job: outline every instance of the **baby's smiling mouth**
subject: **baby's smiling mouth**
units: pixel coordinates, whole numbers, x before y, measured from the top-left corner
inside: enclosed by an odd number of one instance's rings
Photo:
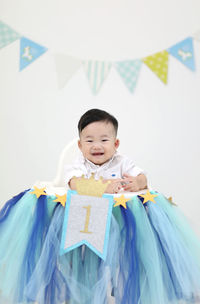
[[[100,156],[105,154],[102,152],[96,152],[91,154],[94,156]]]

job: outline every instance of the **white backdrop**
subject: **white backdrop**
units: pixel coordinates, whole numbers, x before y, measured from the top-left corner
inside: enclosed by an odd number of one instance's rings
[[[77,135],[77,123],[80,116],[87,110],[94,107],[107,110],[117,117],[120,125],[119,136],[121,143],[120,150],[133,158],[137,165],[145,169],[151,184],[154,189],[172,197],[192,222],[196,229],[200,231],[200,201],[199,194],[200,164],[199,157],[200,153],[199,134],[200,124],[199,120],[200,106],[200,43],[195,41],[194,46],[197,72],[193,73],[170,55],[169,64],[168,86],[166,86],[143,64],[134,94],[130,94],[116,71],[113,68],[97,96],[93,96],[82,68],[74,75],[64,89],[58,90],[53,52],[60,52],[82,59],[111,60],[134,59],[141,58],[166,49],[200,29],[200,2],[196,0],[187,1],[135,0],[83,1],[79,0],[63,1],[0,0],[0,19],[24,36],[48,48],[47,52],[19,74],[19,40],[0,50],[0,81],[1,165],[1,204],[14,195],[30,186],[37,180],[50,180],[54,178],[60,153],[66,144]]]

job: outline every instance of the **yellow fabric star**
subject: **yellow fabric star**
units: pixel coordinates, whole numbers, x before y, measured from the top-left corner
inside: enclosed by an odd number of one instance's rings
[[[144,204],[149,201],[154,202],[152,203],[156,203],[154,199],[154,197],[157,197],[158,195],[151,194],[149,190],[145,193],[147,194],[142,195],[138,195],[144,198],[143,204]]]
[[[34,189],[35,190],[29,193],[31,194],[35,194],[38,199],[41,195],[47,195],[45,191],[45,187],[43,188],[39,188],[35,186],[33,187]]]
[[[64,207],[65,207],[67,195],[65,194],[61,196],[56,194],[55,193],[56,199],[55,198],[54,202],[58,202]]]
[[[114,199],[116,202],[114,206],[114,207],[121,206],[119,205],[123,206],[126,210],[127,209],[126,204],[130,199],[125,198],[124,195],[119,196],[121,197],[114,198]]]
[[[171,205],[173,205],[177,206],[178,205],[174,203],[171,196],[170,198],[169,196],[168,200]]]

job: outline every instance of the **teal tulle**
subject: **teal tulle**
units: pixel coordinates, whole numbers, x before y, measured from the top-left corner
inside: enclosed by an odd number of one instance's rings
[[[200,270],[197,266],[197,261],[190,249],[184,241],[184,238],[182,238],[186,229],[186,222],[182,231],[175,226],[173,221],[170,217],[170,212],[166,213],[166,210],[161,208],[159,203],[158,203],[153,206],[149,203],[148,211],[149,217],[153,228],[159,241],[160,251],[163,255],[166,262],[169,273],[170,281],[168,278],[169,290],[169,294],[172,294],[172,289],[174,294],[174,299],[184,299],[188,301],[193,301],[194,295],[198,293],[200,282]],[[163,198],[159,197],[159,202]],[[193,251],[195,251],[195,247],[193,245]]]
[[[44,304],[107,304],[113,297],[116,304],[169,304],[196,303],[200,298],[200,242],[188,223],[185,217],[176,206],[172,206],[164,196],[160,194],[155,198],[156,203],[150,202],[143,204],[140,196],[134,196],[127,204],[127,210],[121,206],[113,208],[107,256],[105,262],[101,259],[85,245],[83,245],[64,255],[59,255],[62,226],[64,215],[64,209],[61,205],[54,202],[55,196],[42,196],[38,199],[29,191],[25,191],[18,196],[10,200],[0,212],[0,303],[14,304],[18,303],[29,304],[33,303]]]
[[[0,303],[16,303],[24,301],[24,295],[20,301],[21,294],[22,280],[22,276],[26,275],[26,270],[23,263],[25,258],[25,254],[28,244],[29,244],[35,216],[38,204],[38,200],[34,195],[30,195],[30,191],[24,194],[14,206],[10,210],[9,215],[6,213],[5,215],[7,219],[0,224],[0,292]],[[48,212],[46,209],[46,215],[50,215],[51,208],[56,206],[54,205],[48,204]],[[39,240],[34,249],[36,251],[39,244]],[[8,205],[7,208],[9,210]]]
[[[78,248],[70,253],[63,256],[59,256],[60,242],[61,233],[64,210],[60,204],[56,209],[44,243],[42,252],[39,260],[25,291],[27,298],[32,301],[36,301],[39,303],[62,303],[65,301],[70,301],[70,303],[106,303],[107,293],[107,287],[112,277],[116,277],[116,260],[113,255],[117,256],[119,228],[113,216],[111,227],[112,238],[109,244],[109,248],[106,261],[104,262],[88,248],[84,246]]]
[[[0,300],[2,297],[2,303],[6,302],[8,298],[10,303],[14,303],[18,297],[17,292],[17,288],[14,287],[18,285],[20,274],[22,261],[29,235],[32,215],[37,199],[27,193],[23,196],[13,208],[8,216],[6,221],[4,221],[0,227],[0,283],[1,287]]]

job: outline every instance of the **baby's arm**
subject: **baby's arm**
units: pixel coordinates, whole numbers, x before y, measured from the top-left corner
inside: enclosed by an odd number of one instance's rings
[[[136,192],[147,188],[147,180],[146,176],[142,173],[134,177],[125,173],[123,174],[124,180],[123,178],[124,185],[122,185],[123,189],[126,191],[132,192]]]
[[[68,184],[71,190],[76,190],[76,184],[77,180],[81,179],[81,177],[74,177],[72,178],[71,178]]]

